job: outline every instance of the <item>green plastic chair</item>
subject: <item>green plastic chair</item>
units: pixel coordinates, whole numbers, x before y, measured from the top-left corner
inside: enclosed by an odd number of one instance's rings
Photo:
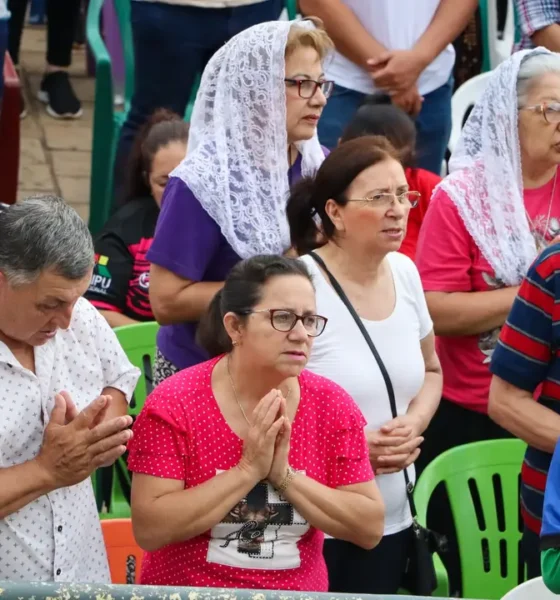
[[[520,471],[526,446],[521,440],[492,440],[460,446],[445,452],[428,465],[416,484],[414,495],[420,524],[425,525],[429,501],[436,487],[442,482],[446,486],[457,533],[462,575],[463,597],[476,599],[497,600],[525,579],[519,556],[521,533],[519,510],[519,493]],[[444,567],[439,558],[435,557],[435,564],[439,583],[447,579]],[[436,595],[440,597],[449,595],[444,586],[439,586]]]
[[[147,322],[114,328],[118,340],[131,363],[140,369],[141,375],[134,392],[129,408],[129,414],[134,418],[139,414],[143,407],[146,398],[153,388],[152,367],[155,355],[157,332],[160,326],[155,322]],[[101,519],[126,518],[130,517],[130,500],[131,478],[125,458],[121,456],[112,467],[99,469],[96,474],[97,501]]]

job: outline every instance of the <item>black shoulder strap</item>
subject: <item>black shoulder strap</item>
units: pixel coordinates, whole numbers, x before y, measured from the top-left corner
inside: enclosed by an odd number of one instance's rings
[[[395,397],[394,390],[389,374],[378,351],[373,342],[362,321],[342,288],[336,279],[329,270],[323,260],[314,252],[308,253],[312,258],[323,270],[326,274],[332,286],[350,313],[361,332],[373,355],[377,363],[384,380],[386,386],[393,418],[398,416]],[[412,494],[413,490],[413,486],[408,476],[407,470],[403,469],[409,503],[411,511],[413,517],[416,517],[416,510]]]

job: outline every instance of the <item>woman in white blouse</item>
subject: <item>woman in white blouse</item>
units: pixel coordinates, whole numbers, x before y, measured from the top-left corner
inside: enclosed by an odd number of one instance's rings
[[[317,293],[318,311],[329,319],[329,327],[315,345],[307,368],[338,383],[354,398],[366,418],[371,460],[386,507],[384,539],[374,550],[364,550],[345,541],[330,539],[325,541],[325,556],[329,570],[330,591],[347,593],[394,594],[402,584],[412,540],[412,519],[408,503],[403,469],[407,469],[410,480],[415,481],[413,464],[419,454],[422,436],[439,403],[442,385],[441,368],[435,351],[433,330],[417,270],[409,258],[397,252],[405,235],[408,215],[418,200],[417,193],[409,191],[404,171],[393,148],[385,138],[363,137],[341,145],[329,155],[313,179],[305,179],[294,187],[287,208],[293,245],[313,274]],[[341,286],[377,349],[388,372],[395,394],[397,417],[393,418],[387,387],[378,365],[358,325],[329,281],[327,272],[317,263],[323,263]]]

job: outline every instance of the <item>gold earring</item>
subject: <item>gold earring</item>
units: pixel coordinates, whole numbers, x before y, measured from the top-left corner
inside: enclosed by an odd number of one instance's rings
[[[234,340],[233,342],[232,340],[232,346],[234,346],[234,347],[238,345],[238,342]]]

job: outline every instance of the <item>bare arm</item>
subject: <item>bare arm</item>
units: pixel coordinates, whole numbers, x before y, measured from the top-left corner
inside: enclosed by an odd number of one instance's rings
[[[460,3],[455,0],[441,0],[437,10],[430,24],[424,33],[413,48],[424,56],[428,65],[451,43],[462,33],[476,9],[478,5],[478,0],[462,0]]]
[[[374,548],[382,538],[384,527],[384,503],[378,488],[374,481],[335,488],[330,488],[302,474],[298,473],[283,494],[305,519],[314,527],[336,538],[351,542],[365,549]]]
[[[121,313],[115,311],[107,310],[99,310],[99,312],[106,320],[112,328],[126,325],[137,324],[139,321],[132,319]]]
[[[34,459],[21,464],[11,467],[0,469],[0,518],[1,520],[32,502],[41,496],[55,490],[49,482],[49,478],[36,460]]]
[[[205,313],[213,297],[223,286],[223,282],[194,282],[180,277],[165,268],[152,264],[150,270],[150,300],[152,309],[157,321],[162,325],[167,325],[186,321],[195,322]]]
[[[101,393],[102,395],[111,397],[104,421],[108,421],[114,418],[127,415],[128,411],[128,403],[124,393],[112,387],[105,387]]]
[[[417,423],[417,429],[414,435],[421,435],[427,428],[440,403],[443,384],[443,377],[440,362],[435,349],[435,337],[433,331],[421,341],[421,348],[425,365],[425,377],[424,384],[419,393],[412,401],[409,405],[407,416]]]
[[[131,503],[134,534],[140,546],[147,551],[154,551],[167,545],[193,538],[207,531],[221,521],[258,482],[258,478],[247,470],[239,467],[234,467],[193,488],[184,489],[184,481],[160,478],[137,473],[133,474]]]
[[[543,46],[554,52],[560,52],[560,24],[554,23],[534,33],[531,38],[535,46]]]
[[[375,57],[385,51],[385,47],[378,42],[363,26],[353,11],[340,0],[299,0],[300,11],[307,16],[316,16],[322,19],[327,32],[334,42],[337,50],[353,62],[363,67],[367,67],[367,60]]]
[[[557,442],[560,436],[560,415],[541,405],[535,401],[531,392],[520,389],[498,377],[493,376],[490,388],[488,411],[489,416],[497,423],[516,436],[534,447],[546,452],[553,453]]]
[[[426,292],[426,298],[430,313],[434,323],[435,334],[439,336],[463,336],[480,334],[502,326],[506,321],[519,287],[511,287],[497,290],[478,292],[454,292],[450,293],[430,291]]]

